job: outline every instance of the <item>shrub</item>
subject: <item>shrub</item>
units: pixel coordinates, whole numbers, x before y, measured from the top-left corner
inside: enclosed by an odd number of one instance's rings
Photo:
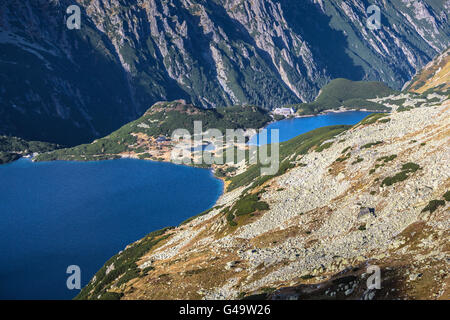
[[[123,295],[123,293],[110,292],[106,292],[102,294],[99,299],[102,300],[120,300],[120,299]]]
[[[393,155],[381,157],[376,160],[377,161],[382,161],[386,163],[391,161],[395,159],[397,156],[398,155],[394,154]]]
[[[378,120],[389,115],[386,113],[374,113],[369,115],[360,121],[356,126],[363,125],[368,125],[376,123]]]
[[[316,151],[316,152],[320,152],[319,153],[326,149],[330,148],[332,146],[333,142],[326,142],[328,143],[324,143],[317,148]]]
[[[350,158],[351,154],[349,153],[348,153],[344,156],[339,157],[334,161],[337,162],[342,162]]]
[[[361,145],[361,149],[370,148],[373,146],[377,145],[382,143],[382,141],[378,141],[376,142],[368,143],[362,146]]]
[[[443,196],[446,201],[450,201],[450,191],[447,191]]]
[[[284,173],[296,165],[288,160],[293,154],[295,158],[300,155],[305,154],[315,146],[320,146],[323,142],[332,138],[350,128],[352,126],[338,125],[336,126],[323,127],[300,135],[288,141],[280,143],[280,147],[279,151],[280,157],[280,166],[278,171],[275,175],[269,176],[271,175],[260,176],[261,164],[256,164],[251,166],[244,172],[236,175],[230,178],[230,183],[227,188],[228,192],[238,187],[251,184],[254,187],[262,184],[271,179]],[[268,151],[270,153],[271,146],[269,144]]]
[[[404,171],[411,172],[415,172],[420,169],[420,166],[417,164],[410,162],[407,163],[402,166],[402,170]]]
[[[427,205],[422,211],[423,212],[430,211],[428,212],[432,213],[440,206],[445,206],[445,201],[443,200],[431,200]]]
[[[256,211],[262,211],[267,210],[269,209],[269,205],[265,202],[259,200],[259,193],[257,194],[250,194],[243,197],[236,202],[230,211],[231,212],[237,216],[240,216],[252,213]]]
[[[108,291],[115,282],[119,285],[139,276],[141,272],[137,266],[137,261],[154,246],[161,241],[168,238],[171,235],[165,235],[166,231],[173,227],[166,228],[149,233],[144,239],[131,245],[125,250],[109,259],[99,271],[95,274],[95,281],[91,281],[74,299],[96,299],[99,294],[101,299],[116,299],[121,297],[119,295]],[[106,275],[106,268],[112,264],[114,264],[114,270],[112,270]]]
[[[410,162],[407,163],[402,165],[402,171],[391,177],[386,177],[382,182],[381,186],[391,186],[392,184],[406,180],[409,176],[410,173],[413,173],[420,169],[420,166],[414,163]]]
[[[407,172],[403,171],[402,171],[391,177],[386,177],[382,182],[381,186],[390,186],[394,184],[395,183],[403,181],[407,179],[408,177]]]
[[[341,151],[341,155],[342,154],[346,153],[350,148],[351,150],[351,147],[349,146],[347,147]]]

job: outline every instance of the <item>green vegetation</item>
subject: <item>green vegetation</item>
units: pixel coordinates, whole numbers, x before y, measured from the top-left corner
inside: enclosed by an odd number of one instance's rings
[[[235,167],[227,167],[226,169],[218,168],[216,169],[215,174],[216,176],[222,178],[220,177],[225,177],[232,173],[236,171],[238,169]]]
[[[373,146],[378,145],[382,143],[382,141],[375,141],[377,142],[368,143],[362,146],[361,145],[361,149],[371,148]]]
[[[91,282],[84,288],[81,291],[75,298],[79,300],[90,299],[119,299],[122,295],[109,291],[113,285],[117,287],[141,275],[143,271],[137,267],[136,262],[146,253],[159,242],[170,237],[165,233],[172,227],[168,227],[151,233],[141,240],[131,245],[125,250],[109,259],[97,273]],[[107,268],[114,264],[114,268],[111,268],[107,273]]]
[[[326,149],[330,148],[332,146],[333,142],[327,142],[322,144],[314,150],[317,152],[321,152]]]
[[[443,200],[431,200],[427,205],[422,211],[423,212],[430,211],[428,212],[432,213],[440,206],[445,206],[445,201]]]
[[[387,111],[391,109],[389,107],[373,102],[366,100],[369,99],[387,96],[396,92],[381,82],[355,81],[339,78],[333,80],[328,84],[322,88],[321,92],[314,102],[291,105],[298,113],[303,115],[316,114],[328,109],[337,109],[343,106],[348,109],[364,109],[378,111],[382,110]]]
[[[260,290],[263,292],[261,293],[269,294],[274,293],[272,292],[276,291],[276,288],[270,287],[262,287]]]
[[[123,295],[123,293],[110,292],[106,292],[100,296],[99,300],[120,300],[120,299]]]
[[[237,297],[237,300],[242,300],[244,297],[245,299],[245,297],[247,293],[245,292],[240,292]]]
[[[406,102],[406,98],[402,98],[398,99],[388,99],[384,100],[385,103],[393,105],[401,106]]]
[[[275,114],[274,113],[273,118],[275,121],[280,121],[286,118],[285,116],[277,114]]]
[[[216,206],[202,212],[201,213],[189,218],[184,221],[180,223],[180,226],[186,224],[191,221],[198,217],[202,216],[207,214],[213,210],[218,208],[220,207]]]
[[[397,155],[395,154],[393,154],[393,155],[381,157],[376,160],[377,162],[379,161],[383,161],[385,163],[389,162],[395,159],[396,157],[397,159]]]
[[[349,146],[345,148],[341,151],[341,154],[343,154],[347,152],[347,151],[351,149],[351,147]]]
[[[354,165],[358,163],[363,161],[364,159],[360,157],[356,157],[358,158],[353,162],[352,161],[352,165]]]
[[[259,193],[257,194],[249,194],[245,196],[238,200],[235,204],[230,210],[231,212],[237,216],[240,216],[252,213],[256,211],[262,211],[267,210],[269,209],[269,205],[265,202],[259,200]]]
[[[443,196],[446,201],[450,201],[450,191],[447,191]]]
[[[382,163],[377,163],[374,168],[370,169],[369,174],[373,174],[379,167],[382,167],[387,163],[394,160],[397,156],[396,154],[392,154],[394,155],[379,157],[381,158],[376,159],[376,162],[380,162]]]
[[[7,136],[0,136],[0,164],[8,163],[14,161],[18,159],[23,155],[46,152],[59,148],[61,147],[55,144],[37,141],[27,141],[20,138]]]
[[[295,162],[290,159],[295,159],[300,155],[305,154],[314,147],[320,146],[324,142],[334,137],[350,128],[352,126],[341,125],[333,126],[319,128],[298,136],[288,141],[279,144],[280,163],[278,172],[274,175],[269,175],[261,176],[261,164],[251,165],[246,171],[231,178],[230,179],[230,183],[227,188],[227,192],[236,188],[247,185],[252,184],[251,187],[255,187],[262,184],[274,177],[283,174],[288,170],[296,166]],[[268,145],[268,153],[270,154],[272,145]]]
[[[203,131],[213,128],[219,129],[225,136],[227,129],[246,129],[251,128],[255,129],[260,128],[272,120],[265,110],[252,106],[241,106],[225,107],[213,109],[203,109],[176,101],[172,102],[160,103],[153,106],[139,119],[125,125],[116,131],[105,137],[97,140],[89,144],[85,144],[70,148],[39,155],[35,160],[40,161],[65,160],[86,161],[112,159],[118,158],[117,154],[125,152],[132,151],[137,153],[146,151],[141,148],[136,147],[137,138],[134,134],[141,133],[156,138],[161,136],[170,137],[175,130],[180,128],[188,130],[192,134],[194,130],[194,121],[201,121]]]
[[[334,161],[337,162],[341,162],[345,161],[349,159],[351,155],[350,151],[349,153],[348,153],[344,156],[339,157]]]
[[[412,106],[404,107],[406,106],[401,106],[397,108],[398,113],[399,112],[403,112],[408,111],[413,109],[413,107]]]
[[[226,218],[230,226],[235,226],[238,224],[233,220],[237,217],[252,214],[258,211],[264,211],[269,209],[269,205],[265,202],[260,200],[260,196],[264,191],[262,190],[257,193],[242,195],[239,200],[235,202],[233,206],[222,211],[222,213],[226,214]]]
[[[11,162],[12,162],[21,158],[21,155],[17,154],[18,153],[4,152],[0,152],[0,164],[5,164]]]
[[[364,125],[368,125],[376,123],[378,120],[387,116],[389,115],[386,113],[373,113],[367,116],[359,122],[356,126]]]
[[[387,177],[382,181],[381,186],[390,186],[394,184],[395,183],[400,182],[406,180],[409,176],[411,174],[422,168],[420,166],[414,163],[410,162],[408,162],[402,166],[401,170],[402,171],[391,177]]]

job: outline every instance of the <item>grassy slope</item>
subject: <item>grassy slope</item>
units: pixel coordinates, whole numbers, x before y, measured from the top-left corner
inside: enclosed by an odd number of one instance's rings
[[[131,135],[133,133],[143,133],[153,137],[157,137],[161,135],[170,137],[173,131],[179,128],[186,129],[192,133],[194,128],[194,121],[202,121],[202,129],[204,131],[210,128],[216,128],[225,134],[225,129],[252,128],[261,128],[271,120],[270,116],[264,110],[257,107],[249,106],[240,106],[212,109],[202,109],[176,101],[174,102],[160,103],[155,105],[140,118],[125,125],[113,133],[90,144],[85,144],[71,148],[58,150],[47,154],[39,155],[36,160],[40,161],[63,160],[76,160],[80,161],[91,160],[114,159],[119,153],[133,150],[133,144],[137,141],[135,136]]]
[[[314,147],[320,146],[323,142],[334,137],[335,136],[350,128],[352,126],[342,125],[336,125],[319,128],[300,135],[288,141],[280,143],[279,149],[280,159],[280,168],[276,175],[272,176],[266,175],[261,177],[260,173],[261,165],[257,164],[251,166],[244,172],[231,178],[227,190],[230,191],[241,186],[247,185],[253,182],[252,187],[260,185],[271,178],[282,174],[295,165],[292,161],[299,155],[305,154]],[[269,153],[271,149],[270,144],[268,147]]]
[[[339,78],[331,81],[330,83],[323,87],[319,95],[314,102],[294,105],[292,106],[296,109],[298,113],[306,115],[319,113],[328,109],[337,109],[342,106],[343,106],[349,109],[358,109],[381,110],[385,111],[389,109],[381,104],[379,104],[365,100],[389,95],[396,92],[381,82],[355,81]]]

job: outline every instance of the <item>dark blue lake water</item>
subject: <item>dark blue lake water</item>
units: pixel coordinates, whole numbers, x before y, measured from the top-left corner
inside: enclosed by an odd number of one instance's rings
[[[0,299],[72,299],[79,291],[66,288],[66,270],[69,265],[78,265],[81,269],[83,287],[107,260],[130,243],[157,229],[178,224],[187,218],[211,207],[222,192],[223,184],[207,170],[171,164],[127,159],[95,162],[56,162],[34,163],[26,158],[0,167]]]
[[[279,129],[279,142],[283,142],[291,139],[299,135],[321,127],[333,125],[352,125],[357,123],[372,112],[354,111],[347,111],[349,112],[333,113],[329,113],[311,117],[295,118],[287,119],[272,123],[267,126],[267,143],[271,143],[271,129]],[[259,135],[255,135],[250,139],[249,144],[256,144],[260,145],[259,139]]]
[[[82,286],[86,285],[95,273],[108,259],[126,246],[150,232],[164,227],[178,224],[184,220],[211,207],[222,192],[223,184],[207,170],[164,163],[128,159],[93,162],[56,162],[34,163],[26,159],[20,160],[0,167],[0,299],[72,299],[79,291],[69,291],[66,286],[66,270],[69,265],[77,265],[81,267]],[[270,124],[267,129],[280,129],[280,142],[319,127],[338,124],[354,124],[366,116],[369,112],[347,112],[322,115],[314,117],[290,119]]]

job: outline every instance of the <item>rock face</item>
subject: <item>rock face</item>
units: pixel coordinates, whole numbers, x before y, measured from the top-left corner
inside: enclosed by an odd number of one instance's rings
[[[106,134],[140,115],[156,101],[184,99],[199,106],[210,107],[247,103],[269,108],[312,100],[323,85],[333,78],[381,80],[398,89],[422,66],[449,46],[450,34],[448,20],[450,1],[376,1],[382,12],[382,29],[370,31],[366,26],[367,13],[364,0],[343,1],[337,0],[324,1],[254,0],[249,1],[227,0],[204,1],[180,0],[159,1],[77,0],[82,12],[81,30],[68,30],[65,24],[66,10],[74,1],[63,0],[53,1],[46,0],[26,1],[14,0],[0,3],[0,93],[0,132],[35,139],[59,142],[65,144],[77,144]]]

